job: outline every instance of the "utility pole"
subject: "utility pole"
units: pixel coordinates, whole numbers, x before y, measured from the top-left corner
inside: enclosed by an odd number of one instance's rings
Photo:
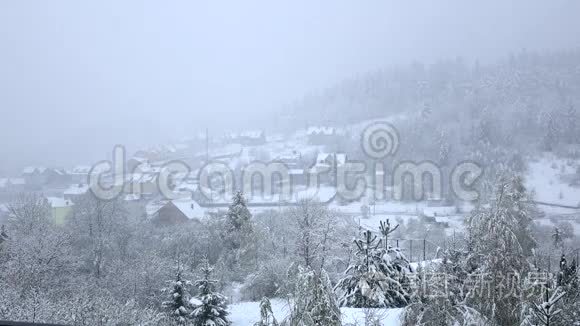
[[[423,239],[423,261],[426,261],[426,239]]]
[[[209,163],[209,131],[207,127],[206,130],[205,143],[206,147],[206,164]]]

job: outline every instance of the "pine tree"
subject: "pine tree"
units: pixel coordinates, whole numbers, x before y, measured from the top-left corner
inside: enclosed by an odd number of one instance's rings
[[[326,272],[322,270],[318,273],[314,272],[311,268],[307,267],[298,266],[294,277],[294,288],[290,294],[290,301],[292,304],[291,314],[284,323],[291,326],[341,326],[341,318],[340,309],[336,301],[335,295]]]
[[[543,142],[543,149],[547,151],[553,151],[555,146],[557,145],[557,129],[556,124],[553,118],[552,114],[549,114],[547,118],[546,134],[544,135]]]
[[[232,203],[229,207],[228,211],[226,215],[226,231],[231,234],[240,232],[247,227],[250,223],[252,215],[251,214],[247,207],[247,204],[242,192],[237,192],[232,199]],[[239,248],[240,244],[239,242],[235,242],[231,244],[234,249]]]
[[[491,203],[491,207],[475,211],[470,218],[468,229],[469,233],[467,262],[469,273],[474,276],[482,275],[486,277],[485,282],[491,291],[484,291],[480,288],[470,289],[475,293],[470,296],[469,303],[484,314],[489,319],[503,325],[519,324],[521,316],[517,313],[520,302],[518,296],[522,294],[522,289],[519,282],[514,282],[511,295],[507,296],[503,287],[504,281],[522,275],[526,275],[530,270],[529,258],[535,245],[530,232],[531,210],[528,205],[524,189],[519,178],[500,179],[495,200]],[[480,295],[475,295],[478,290]]]
[[[188,286],[192,284],[188,281],[183,279],[180,271],[178,271],[175,280],[169,281],[171,288],[164,290],[169,293],[170,300],[163,302],[163,306],[168,310],[169,317],[175,321],[179,325],[185,325],[190,314],[189,303]]]
[[[563,254],[561,258],[559,266],[560,270],[558,274],[557,283],[558,285],[566,290],[566,292],[578,292],[579,283],[578,283],[577,264],[574,259],[569,265],[564,254]]]
[[[277,326],[279,325],[273,313],[270,300],[265,297],[261,300],[260,305],[260,312],[261,320],[258,322],[253,325],[255,326]]]
[[[213,267],[211,267],[208,260],[204,259],[200,268],[203,278],[195,282],[195,286],[199,289],[200,295],[196,298],[193,311],[191,314],[194,326],[225,326],[231,324],[227,317],[228,316],[226,300],[224,296],[219,293],[214,291],[214,286],[218,282],[210,278],[213,271]]]
[[[563,239],[562,234],[559,228],[557,227],[555,227],[553,232],[552,234],[553,244],[555,248],[561,247],[563,242]]]
[[[406,308],[403,326],[412,325],[434,326],[487,325],[486,318],[482,316],[480,312],[466,304],[465,282],[468,275],[466,261],[467,253],[454,236],[450,246],[444,253],[441,265],[429,265],[424,268],[420,265],[416,273],[415,290],[412,294],[412,303]]]
[[[255,267],[255,255],[255,242],[253,238],[253,225],[251,220],[252,216],[247,207],[246,200],[241,192],[237,192],[234,196],[225,217],[224,229],[223,236],[225,253],[224,253],[223,262],[234,279],[243,274],[241,271],[242,265]],[[235,280],[241,281],[240,278]]]
[[[314,325],[329,326],[341,326],[341,315],[339,306],[336,299],[330,279],[326,271],[322,270],[319,275],[316,275],[314,281],[315,283],[313,288],[314,292],[312,301],[314,305],[311,312],[312,320],[314,321]]]
[[[401,252],[387,245],[382,247],[383,240],[376,241],[377,237],[372,235],[371,231],[364,231],[363,239],[355,240],[357,261],[353,265],[349,266],[345,272],[347,276],[338,282],[336,289],[340,294],[340,304],[346,306],[360,308],[395,307],[403,307],[409,302],[409,295],[402,283],[404,283],[406,270],[408,270],[408,262]]]
[[[560,304],[559,303],[565,294],[560,288],[556,288],[550,296],[549,287],[545,287],[543,295],[543,301],[538,304],[534,304],[531,308],[526,320],[527,324],[545,326],[556,325],[557,320],[558,316],[562,313],[561,309],[556,307]]]

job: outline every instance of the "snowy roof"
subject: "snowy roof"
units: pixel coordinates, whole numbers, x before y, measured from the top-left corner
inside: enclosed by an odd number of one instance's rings
[[[206,216],[206,209],[200,206],[195,200],[189,199],[176,199],[178,200],[166,201],[154,201],[147,204],[146,209],[147,214],[150,215],[156,214],[159,210],[169,204],[173,205],[189,219],[200,219]]]
[[[158,174],[154,173],[134,173],[126,176],[126,180],[129,182],[136,183],[149,183],[154,182],[157,180]]]
[[[57,197],[46,197],[47,200],[52,208],[56,208],[69,207],[74,206],[74,203],[72,201]]]
[[[205,209],[200,206],[196,201],[189,199],[185,199],[181,200],[173,200],[171,203],[176,207],[189,219],[196,219],[203,218],[206,214]]]
[[[457,208],[454,206],[441,206],[437,207],[424,207],[423,210],[423,214],[428,217],[445,216],[453,215],[457,214]]]
[[[25,167],[22,172],[24,174],[31,174],[35,172],[37,168],[29,166],[31,167]]]
[[[316,134],[333,135],[336,131],[336,129],[332,127],[316,126],[312,126],[307,129],[307,134],[310,135]]]
[[[347,162],[347,157],[345,153],[332,153],[334,154],[328,153],[318,153],[316,160],[316,163],[323,163],[328,160],[333,161],[335,157],[336,161],[336,165],[343,165]]]
[[[345,153],[337,153],[336,156],[336,161],[337,165],[344,165],[346,163],[347,159],[347,157]]]
[[[159,210],[160,209],[167,204],[167,201],[161,200],[154,200],[152,201],[147,203],[145,209],[147,215],[152,215],[158,212]]]
[[[62,169],[53,169],[54,172],[59,175],[66,175],[66,171]]]
[[[46,167],[42,167],[28,166],[29,167],[25,167],[22,172],[23,175],[28,175],[36,173],[44,173],[47,169]]]
[[[0,178],[0,188],[4,188],[10,185],[24,185],[25,183],[25,179],[23,178]]]
[[[140,200],[141,196],[138,194],[128,194],[124,196],[123,200],[126,201],[136,201]]]
[[[239,134],[240,137],[253,138],[259,138],[263,136],[264,135],[264,131],[258,130],[253,130],[249,131],[245,131]]]
[[[82,195],[88,192],[89,188],[89,186],[87,185],[71,185],[69,188],[64,191],[64,194],[67,195]]]
[[[244,147],[239,144],[229,144],[229,145],[219,148],[215,148],[210,150],[209,154],[210,158],[215,159],[223,157],[233,157],[241,155],[243,148]],[[205,157],[206,153],[205,151],[197,152],[197,156]]]
[[[139,162],[144,163],[148,162],[148,159],[147,158],[136,155],[131,158],[130,159],[130,160],[134,160]]]
[[[71,171],[72,174],[87,174],[90,172],[91,168],[90,166],[75,166]]]
[[[26,184],[26,183],[25,179],[21,178],[11,178],[7,180],[9,180],[10,184],[15,185],[22,185]]]
[[[332,155],[328,153],[318,153],[316,160],[317,163],[323,162],[327,160]]]

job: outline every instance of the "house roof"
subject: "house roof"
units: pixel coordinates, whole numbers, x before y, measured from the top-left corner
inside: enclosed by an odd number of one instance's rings
[[[141,198],[139,194],[128,194],[124,196],[123,200],[126,201],[137,201]]]
[[[310,135],[321,134],[328,135],[332,135],[336,133],[336,129],[333,127],[316,126],[312,126],[307,129],[307,134]]]
[[[200,206],[196,201],[189,199],[182,200],[174,200],[170,202],[176,207],[189,219],[198,219],[203,218],[206,214],[205,209]]]
[[[71,171],[72,174],[87,174],[91,171],[91,167],[90,166],[86,166],[80,165],[79,166],[75,166]]]
[[[256,139],[261,137],[264,135],[264,131],[260,130],[253,130],[249,131],[245,131],[239,134],[240,137],[252,138]]]
[[[66,195],[81,195],[86,194],[89,190],[89,186],[87,185],[72,185],[67,189],[65,190],[63,194]]]
[[[332,153],[334,154],[328,153],[320,153],[317,155],[316,164],[321,163],[329,159],[331,160],[336,159],[336,164],[339,165],[343,165],[346,163],[347,157],[345,153]]]
[[[327,160],[331,154],[327,153],[318,153],[317,156],[316,161],[317,163],[322,162]]]
[[[41,167],[31,166],[27,166],[29,167],[25,167],[22,172],[23,175],[28,175],[36,173],[43,173],[48,169],[45,167]]]
[[[162,208],[168,205],[172,205],[176,207],[186,217],[191,220],[196,219],[200,219],[206,216],[206,209],[200,206],[195,200],[191,199],[176,199],[178,200],[164,201],[156,201],[152,202],[147,205],[146,210],[148,215],[153,215],[157,213]]]
[[[9,178],[8,181],[13,185],[25,185],[26,183],[25,179],[23,178]]]
[[[347,157],[345,153],[337,153],[336,156],[336,164],[339,165],[344,165],[346,163],[347,159]]]
[[[72,201],[57,197],[46,197],[47,200],[52,208],[72,207],[74,204]]]

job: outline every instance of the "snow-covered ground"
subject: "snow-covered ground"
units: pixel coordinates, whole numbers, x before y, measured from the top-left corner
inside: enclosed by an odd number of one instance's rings
[[[343,325],[361,326],[365,325],[365,316],[372,315],[378,317],[381,321],[382,325],[387,326],[397,326],[401,325],[400,319],[402,318],[404,309],[367,309],[341,308]],[[244,302],[230,305],[229,309],[230,313],[230,318],[234,326],[253,326],[256,322],[260,320],[260,313],[259,302]],[[272,309],[275,316],[278,321],[283,320],[289,313],[289,308],[286,302],[282,300],[272,300]]]
[[[551,155],[546,154],[536,161],[529,162],[529,167],[528,174],[526,178],[526,185],[529,191],[535,192],[535,200],[537,201],[570,206],[576,206],[580,205],[580,187],[570,185],[570,176],[576,172],[578,162],[556,158]]]

